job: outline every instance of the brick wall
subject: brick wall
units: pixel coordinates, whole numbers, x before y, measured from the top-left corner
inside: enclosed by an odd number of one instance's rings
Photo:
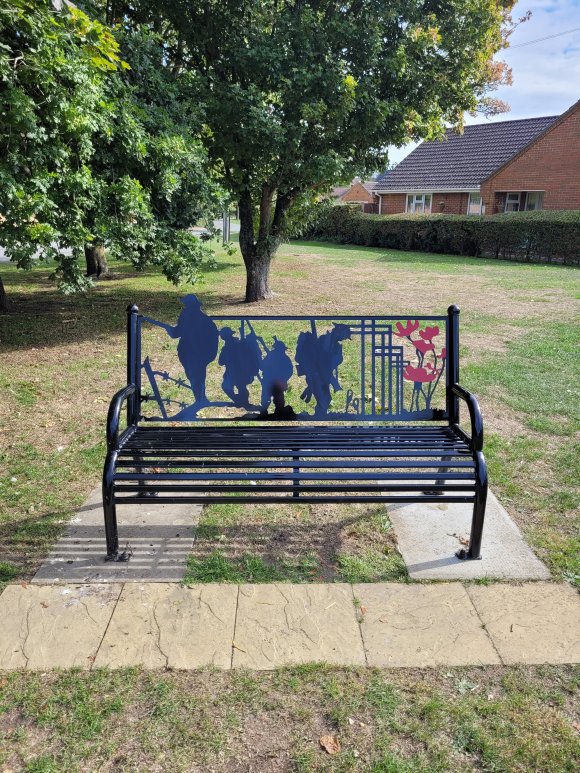
[[[340,198],[341,203],[374,203],[374,195],[368,191],[366,189],[361,183],[354,183]]]
[[[469,193],[434,193],[432,199],[432,204],[431,208],[432,214],[448,214],[463,215],[467,214],[468,201],[469,197]]]
[[[525,150],[510,163],[482,184],[481,191],[487,214],[501,211],[501,198],[495,193],[505,191],[544,191],[543,208],[555,210],[580,210],[580,104],[573,107],[556,126]]]
[[[380,214],[399,214],[405,212],[406,204],[406,194],[388,194],[380,196],[381,201],[379,207]]]

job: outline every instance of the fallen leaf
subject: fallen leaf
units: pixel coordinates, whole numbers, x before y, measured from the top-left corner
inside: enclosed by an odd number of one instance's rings
[[[47,602],[43,601],[41,602],[40,602],[42,607],[44,608],[48,608],[49,606],[49,604]]]
[[[337,736],[329,735],[325,735],[320,737],[319,741],[322,748],[330,755],[336,754],[341,751],[341,748],[339,740]]]
[[[574,722],[573,721],[572,726],[576,731],[580,733],[580,722]]]
[[[367,609],[365,605],[361,605],[360,608],[359,608],[362,615],[366,614]]]

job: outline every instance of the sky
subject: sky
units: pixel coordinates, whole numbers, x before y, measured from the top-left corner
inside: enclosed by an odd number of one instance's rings
[[[580,0],[518,0],[513,11],[514,20],[523,16],[528,10],[532,12],[531,18],[516,29],[510,38],[510,48],[500,52],[497,58],[505,61],[512,68],[513,85],[500,88],[490,95],[506,101],[511,106],[511,111],[488,119],[481,116],[466,116],[466,124],[473,124],[561,114],[580,98]],[[415,147],[416,143],[400,148],[389,148],[389,162],[399,162]],[[557,37],[526,45],[522,44],[572,29],[577,31]]]

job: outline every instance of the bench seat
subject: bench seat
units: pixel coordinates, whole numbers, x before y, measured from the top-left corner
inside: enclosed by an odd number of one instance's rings
[[[364,502],[414,502],[418,495],[428,501],[439,501],[443,495],[450,502],[474,502],[476,482],[473,455],[465,438],[450,426],[306,426],[278,424],[274,426],[138,427],[121,442],[114,476],[114,496],[116,504],[145,502],[154,494],[169,502],[195,503],[252,502],[282,503],[299,498],[301,502],[344,502],[344,498]]]

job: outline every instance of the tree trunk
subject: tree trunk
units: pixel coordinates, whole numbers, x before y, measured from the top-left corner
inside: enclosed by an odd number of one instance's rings
[[[246,265],[246,286],[245,301],[248,303],[271,298],[273,294],[270,289],[269,282],[269,275],[271,260],[272,256],[268,254],[261,256],[254,254],[253,258],[248,262],[244,256],[244,261]]]
[[[3,283],[0,276],[0,311],[6,311],[8,307],[8,303],[6,294]]]
[[[84,247],[86,262],[86,276],[90,277],[94,276],[99,277],[108,273],[108,268],[104,244],[100,243],[93,243]]]
[[[240,229],[239,242],[246,269],[246,286],[245,301],[249,303],[270,298],[272,294],[269,285],[269,272],[272,255],[271,251],[267,249],[268,239],[264,237],[263,226],[260,230],[261,239],[256,243],[254,234],[253,209],[250,191],[246,191],[241,195],[239,204],[240,220]]]

